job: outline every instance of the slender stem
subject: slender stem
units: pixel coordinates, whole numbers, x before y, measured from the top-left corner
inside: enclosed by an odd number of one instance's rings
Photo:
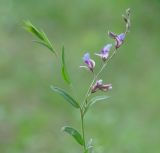
[[[84,151],[86,151],[86,144],[85,137],[84,124],[84,116],[82,108],[80,108],[81,119],[81,123],[82,133],[82,137],[84,142],[83,147],[84,147]]]
[[[115,49],[112,54],[108,59],[103,65],[99,72],[96,74],[95,78],[97,79],[100,74],[107,65],[109,62],[113,57],[116,53],[117,49]]]
[[[116,54],[117,50],[115,49],[112,54],[108,59],[102,66],[100,70],[97,74],[93,74],[93,80],[92,80],[86,93],[82,104],[80,108],[81,120],[82,135],[83,141],[84,141],[83,148],[84,146],[84,151],[86,151],[86,142],[85,137],[84,122],[84,114],[85,104],[87,104],[87,100],[91,93],[91,89],[96,80],[103,70],[107,65],[110,60],[112,59],[115,54]]]
[[[96,76],[94,72],[93,77],[93,79],[89,86],[89,87],[85,95],[84,102],[86,102],[90,92],[90,90],[92,86],[96,79]],[[83,106],[83,104],[81,105]],[[83,108],[84,107],[82,107],[82,108]]]

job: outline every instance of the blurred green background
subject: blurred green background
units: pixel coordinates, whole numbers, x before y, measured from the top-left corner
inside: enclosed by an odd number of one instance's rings
[[[112,83],[113,87],[112,91],[107,94],[112,97],[110,101],[95,105],[89,112],[86,118],[85,122],[87,134],[87,139],[93,137],[96,153],[160,153],[160,72],[159,68],[160,64],[160,41],[159,37],[160,31],[160,1],[158,0],[101,0],[0,0],[0,153],[81,153],[82,151],[75,141],[67,135],[60,131],[60,128],[65,125],[70,125],[80,129],[80,119],[78,113],[61,98],[50,90],[50,84],[59,86],[69,91],[76,97],[81,100],[91,79],[90,74],[83,70],[79,70],[79,65],[82,65],[82,57],[86,50],[90,51],[92,55],[103,47],[106,43],[114,42],[107,37],[107,31],[110,30],[119,33],[124,29],[124,25],[120,15],[124,12],[126,8],[130,7],[132,12],[131,18],[132,24],[131,31],[126,40],[124,45],[120,48],[119,53],[110,63],[103,74],[104,82]],[[33,37],[22,28],[22,21],[27,19],[30,20],[39,27],[43,28],[53,43],[57,51],[61,52],[61,46],[65,44],[67,63],[74,87],[72,92],[64,82],[60,75],[56,59],[52,53],[45,48],[36,44],[32,43]],[[99,59],[94,57],[97,63],[98,70]]]

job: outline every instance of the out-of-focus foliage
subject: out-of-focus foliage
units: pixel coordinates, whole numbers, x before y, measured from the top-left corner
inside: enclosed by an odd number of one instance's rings
[[[62,50],[62,60],[61,65],[62,65],[61,69],[61,73],[64,80],[65,81],[69,84],[71,84],[71,80],[70,80],[68,72],[66,67],[65,60],[65,50],[63,45]]]
[[[106,152],[115,153],[160,153],[160,148],[159,144],[160,140],[160,114],[159,110],[160,106],[160,83],[159,79],[160,73],[159,68],[160,62],[159,58],[160,54],[159,35],[160,31],[160,4],[159,0],[119,0],[121,1],[105,0],[53,0],[33,0],[0,0],[0,152],[5,153],[76,153],[81,153],[77,144],[72,141],[68,141],[68,136],[58,130],[65,125],[73,125],[76,129],[80,129],[79,125],[80,117],[76,115],[76,109],[72,109],[58,96],[51,91],[50,86],[51,84],[60,86],[66,90],[71,91],[75,99],[80,101],[87,89],[91,77],[89,73],[79,68],[82,63],[82,56],[86,51],[90,51],[92,58],[94,58],[98,67],[100,61],[98,57],[94,57],[94,53],[100,51],[105,44],[113,42],[107,35],[108,30],[112,31],[116,33],[121,33],[125,28],[121,15],[127,8],[131,8],[131,31],[120,49],[118,54],[110,63],[103,74],[104,82],[112,82],[113,90],[107,94],[112,97],[106,100],[111,102],[96,104],[89,112],[85,120],[86,129],[88,133],[88,141],[91,135],[97,152],[102,153]],[[72,91],[64,82],[61,77],[61,72],[57,63],[55,56],[45,48],[37,45],[31,42],[32,38],[28,33],[23,30],[22,25],[23,20],[30,20],[36,25],[44,30],[54,44],[55,51],[61,53],[61,49],[64,44],[65,48],[65,54],[67,67],[73,84]]]
[[[40,41],[34,40],[35,42],[40,44],[46,47],[54,53],[56,52],[54,50],[51,43],[48,38],[44,32],[45,31],[39,30],[29,21],[24,21],[24,29],[27,29],[25,30],[31,33],[39,39],[40,39]]]

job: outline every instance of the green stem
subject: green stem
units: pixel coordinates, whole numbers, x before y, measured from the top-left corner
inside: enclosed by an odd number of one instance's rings
[[[91,89],[93,85],[103,70],[107,65],[108,63],[113,57],[116,53],[117,50],[115,49],[112,54],[108,59],[102,66],[100,70],[97,74],[94,74],[92,82],[91,82],[84,98],[84,100],[80,108],[81,120],[82,135],[83,140],[84,142],[83,146],[84,148],[84,152],[85,152],[87,148],[86,147],[85,135],[84,124],[84,113],[85,105],[87,104],[87,100],[91,93]]]
[[[97,79],[100,74],[107,65],[108,63],[113,57],[116,53],[117,50],[115,49],[112,54],[108,59],[103,65],[99,72],[96,74],[95,79]]]
[[[84,151],[86,151],[86,144],[85,137],[84,124],[84,116],[82,108],[80,108],[81,119],[81,123],[82,133],[82,137],[84,142],[83,147],[84,147]]]

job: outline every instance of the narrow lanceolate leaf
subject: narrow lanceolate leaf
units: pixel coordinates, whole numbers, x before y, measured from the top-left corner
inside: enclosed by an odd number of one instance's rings
[[[91,99],[88,103],[85,109],[84,113],[86,113],[89,108],[94,104],[97,102],[99,102],[105,100],[109,98],[109,96],[103,95],[99,96],[96,96]]]
[[[109,97],[110,96],[102,95],[101,96],[97,96],[92,98],[89,102],[90,106],[96,103],[97,102],[108,99]]]
[[[33,25],[30,21],[24,21],[24,28],[28,31],[34,35],[39,39],[41,40],[39,41],[34,41],[46,47],[51,51],[56,54],[56,53],[53,48],[52,45],[47,36],[42,30],[40,30]]]
[[[66,91],[62,89],[57,87],[51,86],[51,88],[52,90],[60,95],[68,102],[73,106],[76,108],[80,108],[79,104],[76,102],[77,101],[73,99]]]
[[[65,82],[66,81],[69,85],[71,83],[68,73],[65,62],[65,56],[64,49],[64,45],[62,48],[62,66],[61,70],[62,76]]]
[[[39,38],[39,39],[44,40],[44,39],[41,32],[34,26],[33,25],[30,21],[24,21],[24,28],[29,32],[33,34]]]
[[[47,44],[47,43],[43,41],[40,41],[32,40],[36,43],[41,44],[41,45],[46,47],[50,50],[53,50],[53,48]]]
[[[71,127],[67,126],[66,126],[61,129],[70,135],[73,136],[76,141],[81,145],[85,144],[84,143],[84,141],[81,135],[78,131]]]

